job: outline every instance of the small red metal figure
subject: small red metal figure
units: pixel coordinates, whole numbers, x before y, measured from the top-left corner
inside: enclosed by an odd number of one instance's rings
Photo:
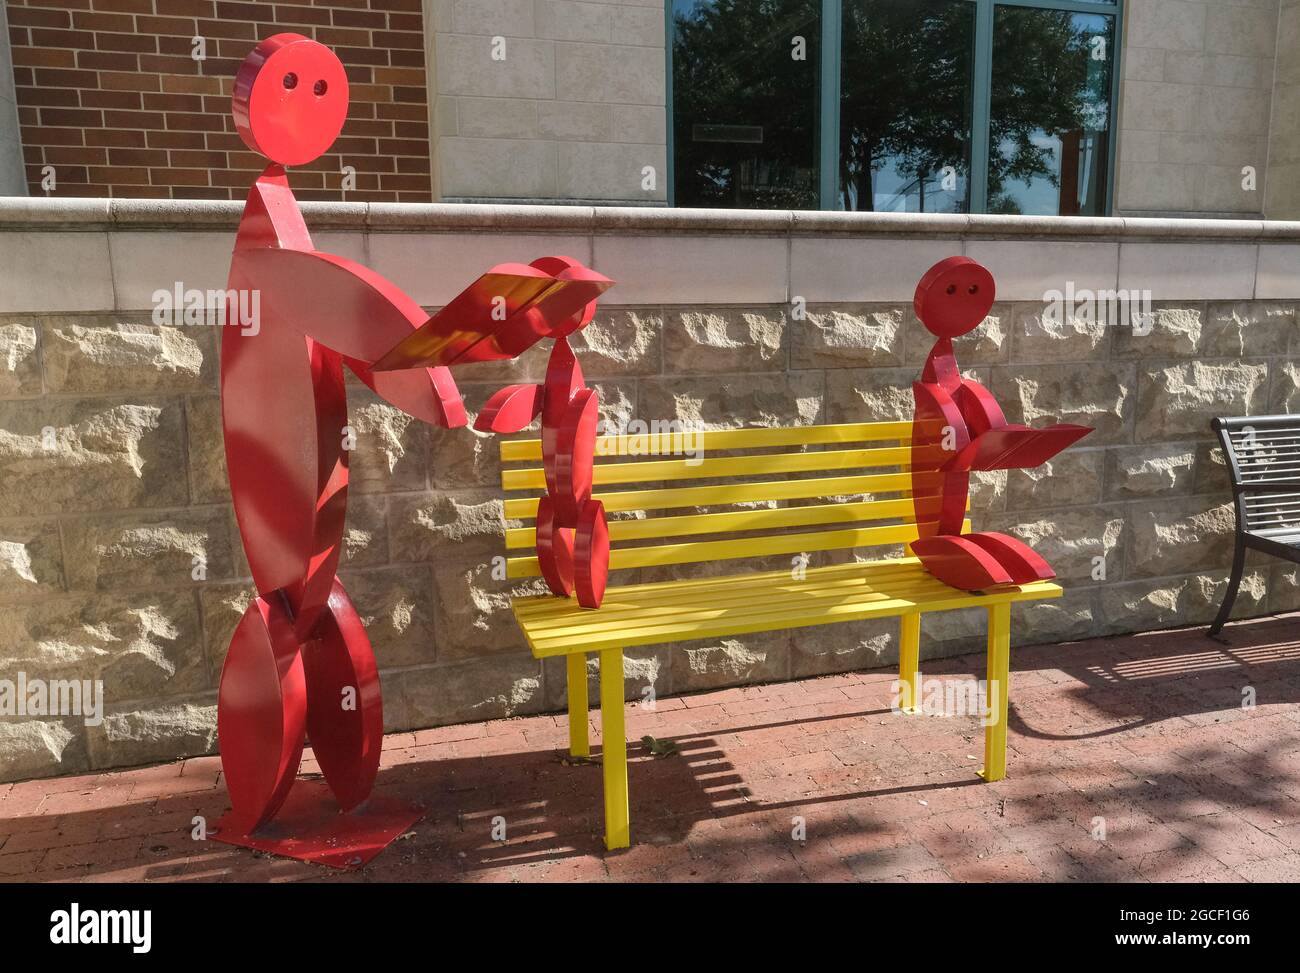
[[[315,249],[289,185],[284,167],[310,162],[326,151],[340,132],[347,112],[348,86],[343,66],[329,49],[301,35],[283,33],[259,43],[237,72],[232,102],[236,126],[246,145],[270,160],[249,193],[232,256],[228,293],[257,293],[258,326],[223,328],[221,372],[222,416],[229,479],[240,533],[258,594],[236,628],[222,672],[217,713],[222,765],[233,808],[222,823],[223,841],[246,837],[273,817],[288,797],[308,734],[323,777],[345,811],[359,807],[370,794],[379,763],[384,723],[377,668],[363,625],[335,573],[341,551],[349,478],[344,364],[379,396],[414,417],[445,428],[464,425],[468,419],[446,364],[514,356],[586,308],[612,282],[562,258],[494,267],[432,318],[393,284],[359,264]]]
[[[602,502],[592,499],[593,465],[599,406],[598,392],[586,386],[581,370],[566,336],[586,326],[595,315],[595,300],[553,332],[556,340],[549,359],[545,380],[541,385],[512,385],[495,393],[475,421],[476,430],[514,433],[528,426],[540,414],[542,418],[541,436],[547,492],[539,501],[536,519],[536,549],[543,578],[553,593],[565,597],[575,593],[583,608],[599,608],[605,591],[609,559],[609,534]],[[564,273],[577,263],[567,258],[553,257],[537,262],[555,273]]]
[[[912,445],[913,501],[920,538],[910,546],[929,572],[953,587],[975,591],[1054,578],[1051,567],[1023,542],[1002,532],[961,534],[972,470],[1029,469],[1040,465],[1092,431],[1089,427],[1062,424],[1039,430],[1008,423],[992,394],[976,381],[960,376],[951,340],[977,328],[994,304],[996,284],[988,270],[970,258],[954,255],[934,265],[918,282],[913,305],[920,322],[937,338],[923,368],[922,381],[912,384],[915,404]]]

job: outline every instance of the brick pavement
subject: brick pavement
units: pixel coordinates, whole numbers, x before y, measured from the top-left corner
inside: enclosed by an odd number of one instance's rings
[[[1210,642],[1201,628],[1013,650],[1009,777],[989,786],[975,779],[983,739],[977,716],[897,716],[888,708],[893,673],[882,670],[659,700],[654,711],[628,706],[634,848],[607,856],[600,845],[600,768],[566,764],[564,718],[550,715],[389,735],[378,788],[429,807],[426,817],[364,870],[345,873],[190,839],[195,815],[214,821],[227,806],[217,757],[205,757],[134,770],[0,785],[0,881],[1025,881],[1300,881],[1300,614],[1236,624],[1227,630],[1231,647]],[[926,677],[952,681],[982,675],[981,655],[930,663]],[[636,741],[645,734],[677,742],[679,755],[655,759]],[[493,820],[504,819],[507,840],[492,841]],[[1256,707],[1242,708],[1244,688],[1254,688]],[[599,740],[599,713],[592,712],[593,740]]]

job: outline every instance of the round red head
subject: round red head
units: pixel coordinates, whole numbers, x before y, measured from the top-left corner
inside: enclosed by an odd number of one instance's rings
[[[989,271],[977,262],[965,256],[953,256],[936,263],[923,275],[915,291],[914,308],[916,315],[931,333],[942,338],[953,338],[967,333],[975,328],[985,319],[995,301],[995,283]]]
[[[296,33],[280,33],[261,41],[245,59],[235,78],[232,109],[237,130],[250,149],[284,166],[309,163],[324,153],[339,135],[346,118],[348,103],[348,85],[343,65],[331,50],[317,42]]]

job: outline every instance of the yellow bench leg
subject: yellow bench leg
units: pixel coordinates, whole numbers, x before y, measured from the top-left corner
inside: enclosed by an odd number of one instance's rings
[[[1000,780],[1006,776],[1006,747],[1008,712],[1009,661],[1010,651],[1010,604],[1004,603],[988,607],[987,671],[986,676],[989,713],[985,733],[985,746],[984,765],[979,774],[988,782]]]
[[[567,655],[567,689],[570,748],[571,757],[590,757],[589,731],[589,714],[588,687],[585,652]]]
[[[899,682],[900,691],[899,702],[901,712],[908,714],[921,714],[919,659],[920,612],[901,615]]]
[[[605,843],[608,851],[630,846],[630,834],[626,739],[625,734],[624,669],[622,648],[600,650],[600,685],[602,736],[602,755],[605,813]]]

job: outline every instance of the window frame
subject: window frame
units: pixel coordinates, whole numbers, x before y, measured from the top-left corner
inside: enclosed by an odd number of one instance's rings
[[[987,213],[988,167],[990,155],[993,29],[996,6],[1022,7],[1108,15],[1114,18],[1114,54],[1112,58],[1106,191],[1102,216],[1112,216],[1115,193],[1115,170],[1118,142],[1118,108],[1122,73],[1124,0],[960,0],[975,5],[975,39],[971,152],[969,182],[970,214]],[[842,0],[821,0],[818,179],[820,210],[837,210],[839,158]],[[665,84],[667,205],[675,206],[675,151],[673,89],[673,56],[674,34],[673,0],[665,0]]]

